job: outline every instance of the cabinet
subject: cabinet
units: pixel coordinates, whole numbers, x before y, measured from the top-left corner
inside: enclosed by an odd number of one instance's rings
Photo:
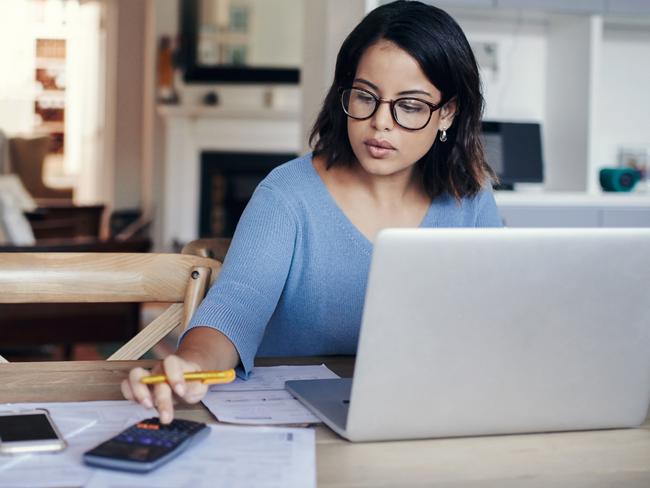
[[[650,196],[617,194],[593,196],[582,194],[511,194],[497,193],[496,198],[500,214],[506,226],[511,227],[650,227]]]
[[[604,227],[650,227],[650,206],[646,208],[637,206],[630,206],[627,208],[609,208],[605,207],[601,208],[601,225]]]
[[[599,14],[604,15],[608,14],[621,15],[650,15],[650,2],[646,0],[439,0],[430,2],[443,8],[464,7],[472,7],[502,9],[523,9],[528,10],[532,9],[549,12],[576,14]]]
[[[492,8],[496,7],[496,0],[440,0],[442,1],[429,2],[427,3],[431,3],[438,7],[446,9],[450,7],[455,7]],[[386,4],[387,2],[381,2]]]
[[[573,0],[569,1],[563,0],[496,0],[496,6],[500,8],[517,8],[536,9],[559,12],[576,14],[585,13],[598,13],[603,12],[605,8],[606,0]]]
[[[650,15],[650,2],[647,0],[607,0],[606,7],[606,12],[613,14],[636,15]]]

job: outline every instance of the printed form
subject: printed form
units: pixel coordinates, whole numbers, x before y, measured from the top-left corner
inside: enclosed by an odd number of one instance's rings
[[[248,380],[236,379],[233,383],[211,386],[209,391],[202,401],[205,406],[222,422],[238,424],[260,425],[305,424],[321,423],[319,419],[290,394],[285,389],[284,382],[292,380],[335,379],[340,377],[323,365],[313,365],[309,366],[287,366],[257,367],[252,370]]]
[[[138,421],[153,416],[154,412],[127,401],[106,401],[100,402],[0,404],[0,410],[26,410],[38,408],[46,408],[68,444],[64,451],[56,453],[45,453],[4,456],[0,457],[0,486],[16,488],[37,488],[69,486],[73,487],[86,485],[94,470],[82,463],[82,453]]]
[[[142,419],[157,415],[154,410],[147,410],[129,401],[105,401],[101,402],[9,404],[0,405],[0,410],[13,410],[46,408],[69,445],[63,452],[18,455],[0,458],[0,487],[24,488],[85,487],[102,487],[123,488],[137,486],[156,488],[186,487],[191,488],[252,487],[269,488],[316,487],[315,438],[313,429],[268,427],[248,427],[212,425],[210,436],[155,471],[147,474],[132,474],[85,466],[82,459],[83,453]]]
[[[236,488],[240,487],[271,488],[316,488],[315,435],[312,429],[293,428],[211,425],[211,435],[156,471],[144,475],[105,470],[96,470],[86,488],[131,488],[135,487],[160,488]]]

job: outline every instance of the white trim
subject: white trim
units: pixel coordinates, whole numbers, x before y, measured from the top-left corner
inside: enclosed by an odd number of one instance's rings
[[[266,117],[258,117],[262,110],[252,110],[243,112],[224,109],[207,109],[198,107],[195,109],[161,106],[158,111],[165,121],[165,138],[166,144],[164,173],[165,177],[164,189],[165,201],[163,215],[162,244],[164,249],[170,249],[173,242],[186,243],[198,237],[200,192],[200,164],[201,152],[208,150],[242,152],[248,153],[255,152],[300,153],[300,117],[297,113],[290,118],[283,112],[265,111]],[[272,113],[280,114],[273,119]]]
[[[106,61],[105,65],[103,93],[103,111],[104,117],[103,138],[103,158],[97,173],[96,187],[98,191],[97,196],[110,208],[114,207],[115,200],[114,182],[115,172],[116,111],[117,103],[117,74],[119,2],[102,2],[103,37],[105,57]]]

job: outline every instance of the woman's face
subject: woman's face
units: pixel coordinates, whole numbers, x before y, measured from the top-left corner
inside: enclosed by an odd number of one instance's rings
[[[352,149],[362,168],[368,173],[379,176],[395,175],[404,172],[411,172],[415,163],[428,152],[434,143],[443,144],[436,140],[438,131],[449,128],[453,120],[455,106],[453,102],[449,102],[443,107],[435,111],[427,125],[419,130],[409,130],[402,127],[395,122],[391,114],[390,103],[381,103],[373,116],[365,120],[358,120],[348,117],[347,128]],[[397,98],[412,97],[437,105],[441,99],[441,93],[427,78],[413,57],[393,43],[385,40],[381,40],[367,48],[360,60],[353,84],[353,88],[360,88],[372,93],[383,100],[392,100]]]

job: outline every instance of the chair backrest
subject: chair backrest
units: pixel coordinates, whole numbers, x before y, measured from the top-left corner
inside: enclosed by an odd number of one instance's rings
[[[211,258],[223,262],[231,242],[231,238],[221,237],[215,238],[203,238],[191,241],[182,248],[182,254],[187,254]]]
[[[184,329],[210,286],[218,276],[221,266],[217,260],[188,255],[171,254],[120,253],[0,253],[0,303],[100,303],[159,302],[172,304],[165,311],[111,356],[109,360],[138,359],[168,333],[179,325]],[[7,361],[0,356],[1,363]]]

